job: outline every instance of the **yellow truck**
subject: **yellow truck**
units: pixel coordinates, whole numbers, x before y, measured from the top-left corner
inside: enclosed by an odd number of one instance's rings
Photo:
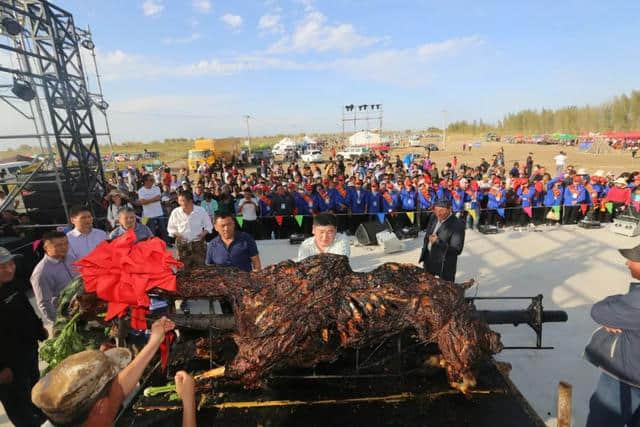
[[[195,170],[199,164],[205,162],[209,165],[216,161],[219,158],[229,161],[233,155],[239,156],[242,148],[240,139],[228,138],[218,140],[210,139],[198,139],[194,141],[194,148],[188,151],[188,166],[190,171]]]

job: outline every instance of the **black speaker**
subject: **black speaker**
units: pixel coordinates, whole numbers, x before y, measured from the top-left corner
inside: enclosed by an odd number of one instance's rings
[[[420,230],[418,226],[413,224],[405,213],[399,213],[396,215],[386,215],[385,222],[389,230],[393,231],[400,240],[414,238],[418,236]]]
[[[389,230],[388,221],[383,224],[378,221],[368,221],[370,222],[361,223],[357,229],[355,235],[360,245],[378,245],[378,242],[376,238],[376,234],[382,231]]]

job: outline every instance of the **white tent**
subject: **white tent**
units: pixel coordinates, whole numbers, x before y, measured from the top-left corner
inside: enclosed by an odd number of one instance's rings
[[[356,146],[381,145],[381,139],[379,134],[368,131],[361,131],[354,134],[349,137],[349,145]]]

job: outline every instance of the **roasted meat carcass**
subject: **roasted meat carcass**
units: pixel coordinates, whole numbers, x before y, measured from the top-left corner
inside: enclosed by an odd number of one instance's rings
[[[299,262],[285,261],[256,272],[249,273],[233,269],[213,266],[197,268],[178,273],[178,295],[185,298],[212,297],[226,297],[232,303],[236,324],[233,336],[239,351],[226,368],[225,375],[239,380],[248,387],[258,387],[267,372],[277,366],[310,366],[335,360],[343,348],[374,344],[411,327],[423,343],[437,343],[441,353],[440,363],[446,370],[451,385],[463,391],[476,384],[473,367],[476,362],[502,350],[499,334],[488,329],[487,324],[473,317],[473,308],[465,302],[464,291],[470,284],[456,284],[438,279],[415,265],[387,263],[370,272],[362,273],[353,272],[346,257],[326,254],[311,257]]]

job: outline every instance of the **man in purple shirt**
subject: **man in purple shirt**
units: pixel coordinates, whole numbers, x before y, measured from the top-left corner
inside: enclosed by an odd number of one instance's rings
[[[75,228],[67,233],[69,249],[69,256],[74,261],[82,258],[92,251],[100,243],[108,238],[107,234],[102,230],[93,228],[93,216],[91,212],[88,208],[80,206],[76,206],[71,209],[70,214],[71,221]]]
[[[235,267],[248,272],[252,271],[257,271],[261,269],[261,263],[256,243],[254,239],[247,233],[235,231],[235,220],[229,215],[221,214],[216,217],[214,226],[219,235],[208,243],[206,258],[206,264],[211,265],[218,265]]]
[[[75,276],[71,263],[72,261],[68,253],[69,246],[67,237],[64,233],[56,231],[52,231],[44,234],[42,239],[45,256],[36,266],[33,271],[30,279],[36,300],[37,305],[42,314],[43,320],[47,323],[51,324],[55,323],[56,317],[57,300],[60,293]]]

